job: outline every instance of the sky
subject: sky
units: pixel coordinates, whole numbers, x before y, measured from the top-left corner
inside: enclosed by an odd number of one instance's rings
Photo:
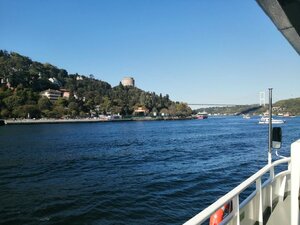
[[[300,97],[300,69],[299,56],[254,0],[98,0],[28,0],[24,1],[14,0],[0,0],[0,49],[17,52],[39,62],[52,64],[69,72],[87,75],[93,74],[96,79],[103,80],[115,87],[125,75],[134,77],[137,87],[147,91],[170,95],[171,100],[190,103],[205,104],[252,104],[259,103],[259,92],[266,91],[269,87],[273,87],[273,101],[277,100]]]

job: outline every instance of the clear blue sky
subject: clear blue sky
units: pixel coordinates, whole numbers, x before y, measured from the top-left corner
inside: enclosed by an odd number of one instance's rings
[[[28,0],[24,1],[14,0],[0,0],[0,49],[17,52],[27,56],[36,61],[47,62],[65,69],[70,73],[77,73],[87,75],[92,74],[97,78],[108,82],[113,86],[117,85],[123,76],[134,76],[137,87],[146,90],[169,95],[172,100],[194,103],[226,103],[245,104],[258,103],[259,92],[274,87],[274,100],[300,97],[300,69],[299,56],[271,22],[254,0],[122,0]]]

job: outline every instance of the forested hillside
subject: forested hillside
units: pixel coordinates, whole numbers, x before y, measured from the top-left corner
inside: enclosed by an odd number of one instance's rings
[[[150,114],[162,112],[174,116],[187,116],[191,114],[191,110],[185,103],[174,102],[170,100],[168,95],[164,96],[151,92],[147,92],[135,87],[125,87],[121,84],[115,87],[103,81],[95,79],[93,75],[68,74],[66,70],[58,68],[48,63],[42,63],[33,61],[28,57],[23,56],[17,53],[0,50],[0,117],[5,118],[26,118],[29,116],[32,118],[39,118],[43,117],[52,118],[72,117],[70,118],[97,116],[101,114],[118,114],[126,116],[132,115],[135,109],[139,107],[147,108]],[[50,101],[47,97],[42,97],[40,93],[48,89],[60,90],[64,89],[70,93],[70,98],[60,98],[56,101]]]
[[[274,106],[276,106],[278,108],[277,111],[285,113],[289,113],[293,115],[300,115],[300,98],[295,98],[291,99],[281,100],[275,103]]]

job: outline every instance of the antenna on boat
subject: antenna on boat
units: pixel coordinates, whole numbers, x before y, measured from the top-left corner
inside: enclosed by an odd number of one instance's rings
[[[272,153],[271,155],[272,151],[272,88],[269,88],[269,135],[268,152],[268,164],[271,164],[272,162]]]

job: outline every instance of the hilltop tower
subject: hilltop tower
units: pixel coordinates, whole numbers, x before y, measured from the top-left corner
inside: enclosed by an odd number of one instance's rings
[[[121,82],[123,86],[130,86],[134,87],[135,85],[135,81],[133,77],[124,77]]]

